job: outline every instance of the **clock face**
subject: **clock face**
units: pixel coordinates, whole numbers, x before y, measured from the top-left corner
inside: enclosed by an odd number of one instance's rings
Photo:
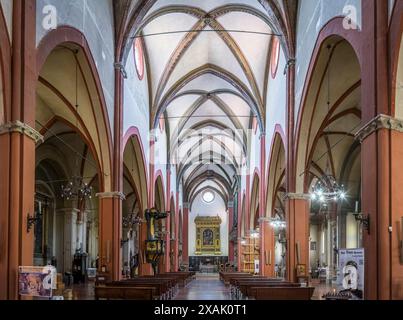
[[[280,42],[278,37],[276,36],[275,36],[272,41],[272,48],[270,66],[271,71],[271,75],[273,79],[276,77],[279,62],[280,46]]]
[[[142,42],[140,38],[136,38],[134,46],[135,65],[136,67],[137,74],[140,80],[142,80],[144,76],[144,55]]]

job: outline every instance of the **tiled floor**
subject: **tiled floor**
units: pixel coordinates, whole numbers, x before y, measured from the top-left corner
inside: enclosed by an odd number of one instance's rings
[[[229,288],[224,286],[224,285],[219,279],[218,275],[211,275],[198,274],[196,280],[192,281],[186,288],[181,288],[175,300],[230,300]]]

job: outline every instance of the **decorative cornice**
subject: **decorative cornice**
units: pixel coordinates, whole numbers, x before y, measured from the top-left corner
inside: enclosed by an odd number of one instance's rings
[[[357,140],[361,143],[370,135],[378,130],[382,129],[395,130],[393,131],[403,132],[403,120],[391,117],[391,116],[380,114],[366,124],[356,133],[355,138]]]
[[[126,198],[126,196],[121,192],[105,192],[103,193],[97,193],[96,196],[101,199],[114,198],[119,198],[121,200],[125,200]]]
[[[17,120],[16,121],[5,123],[4,125],[0,126],[0,135],[8,133],[12,133],[17,132],[25,135],[30,138],[37,144],[39,142],[43,143],[42,142],[44,141],[44,137],[37,131],[28,125]]]
[[[284,199],[295,200],[310,200],[311,198],[309,194],[297,193],[287,193],[284,198]]]

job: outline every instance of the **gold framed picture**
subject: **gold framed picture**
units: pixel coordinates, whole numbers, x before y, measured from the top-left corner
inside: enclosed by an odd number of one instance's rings
[[[306,265],[304,264],[298,264],[296,268],[296,276],[299,277],[306,277]]]

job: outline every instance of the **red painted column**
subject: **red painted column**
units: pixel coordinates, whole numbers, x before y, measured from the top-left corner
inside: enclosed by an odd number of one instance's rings
[[[267,185],[266,178],[266,137],[263,132],[260,137],[260,169],[259,198],[260,202],[259,209],[259,214],[260,248],[260,258],[259,256],[260,269],[259,271],[261,275],[265,275],[269,273],[270,262],[271,248],[271,244],[273,241],[269,238],[275,235],[269,231],[270,230],[265,222],[266,210],[266,189]]]
[[[241,263],[242,263],[241,259],[242,253],[241,236],[242,216],[242,195],[240,191],[238,194],[238,225],[237,236],[238,234],[237,243],[237,261],[238,271],[240,272],[242,268]]]
[[[233,199],[230,199],[228,206],[228,227],[229,225],[228,232],[228,236],[229,242],[228,240],[229,245],[228,252],[228,261],[230,262],[234,261],[234,242],[230,241],[230,237],[234,224],[234,219],[233,221],[234,216]]]
[[[171,250],[171,240],[170,242],[171,236],[170,232],[171,228],[171,216],[170,212],[172,208],[171,207],[171,190],[170,186],[171,182],[171,172],[170,168],[167,168],[166,197],[166,211],[169,212],[168,216],[166,220],[166,230],[167,232],[165,238],[165,245],[166,243],[165,252],[165,268],[164,272],[170,272]]]
[[[375,130],[369,129],[364,138],[360,137],[362,142],[361,149],[362,191],[361,198],[362,202],[361,207],[362,213],[370,217],[370,232],[363,231],[363,240],[365,251],[365,298],[370,300],[377,299],[390,299],[393,295],[393,267],[391,246],[392,236],[397,237],[396,225],[392,225],[393,214],[391,210],[396,195],[392,195],[391,182],[392,178],[400,179],[400,169],[393,173],[391,169],[395,161],[392,157],[391,136],[388,120],[380,121],[375,119],[381,114],[390,115],[391,109],[389,93],[388,72],[388,30],[389,26],[388,11],[388,2],[379,0],[363,1],[362,9],[363,13],[362,41],[360,54],[361,60],[362,80],[361,85],[362,89],[361,100],[363,125],[370,123],[375,124]],[[392,234],[388,228],[392,226]]]
[[[250,231],[250,220],[251,210],[250,206],[251,202],[250,181],[250,174],[247,174],[246,179],[246,188],[245,213],[246,217],[245,224],[245,229],[246,233],[249,233]]]
[[[188,251],[189,253],[189,246],[188,248],[189,242],[189,235],[188,231],[189,223],[189,204],[184,202],[183,207],[183,243],[182,247],[183,254],[182,252],[183,258],[183,263],[185,264],[189,264],[189,256]]]
[[[180,230],[179,229],[179,213],[180,215],[179,208],[179,194],[180,193],[176,192],[176,197],[175,216],[175,232],[174,259],[174,270],[175,272],[179,270],[179,233],[182,231]]]
[[[112,186],[114,191],[111,197],[113,205],[112,212],[113,211],[111,224],[112,228],[112,244],[113,250],[111,275],[113,280],[120,280],[122,277],[122,250],[121,246],[122,234],[122,202],[124,198],[123,191],[123,139],[123,112],[124,82],[123,67],[117,64],[115,67],[115,85],[114,108],[114,145]],[[109,241],[108,237],[106,241]]]
[[[99,198],[99,247],[100,259],[99,268],[106,267],[106,271],[110,278],[115,281],[121,279],[121,244],[120,246],[122,224],[121,226],[121,208],[124,197],[123,193],[114,192],[98,193],[97,195]]]
[[[0,178],[0,189],[2,193],[0,197],[2,209],[0,220],[0,233],[1,237],[0,246],[0,298],[14,300],[19,299],[18,292],[18,266],[30,266],[33,262],[33,246],[34,242],[33,229],[27,230],[27,217],[34,214],[35,170],[35,152],[36,142],[42,137],[32,128],[35,128],[36,84],[36,59],[35,55],[36,45],[36,0],[26,0],[24,1],[13,1],[12,39],[11,86],[11,105],[6,106],[12,113],[7,115],[7,123],[0,128]],[[9,99],[10,91],[5,93]]]
[[[309,265],[309,199],[304,195],[293,194],[289,193],[285,204],[286,204],[287,244],[287,256],[286,263],[287,281],[296,282],[296,266],[299,264],[304,264],[307,268]]]

